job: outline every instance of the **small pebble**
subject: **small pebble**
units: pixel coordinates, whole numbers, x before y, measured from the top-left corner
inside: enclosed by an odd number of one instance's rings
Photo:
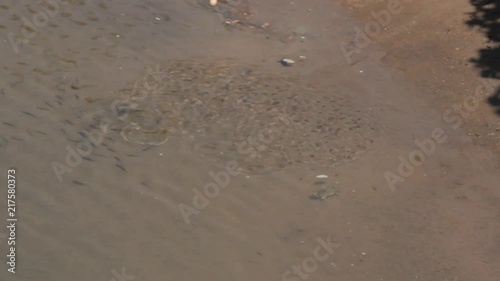
[[[316,178],[328,178],[328,176],[326,175],[317,175]]]
[[[292,66],[295,62],[295,61],[290,59],[284,58],[279,61],[283,66]]]

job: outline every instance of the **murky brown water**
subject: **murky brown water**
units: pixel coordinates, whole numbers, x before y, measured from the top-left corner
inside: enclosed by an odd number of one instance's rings
[[[241,6],[223,2],[219,11],[200,1],[93,1],[61,3],[44,26],[37,26],[30,39],[14,46],[6,39],[0,47],[5,56],[2,62],[0,154],[4,171],[14,166],[18,172],[17,274],[8,273],[5,261],[0,268],[0,280],[119,280],[119,274],[127,273],[125,280],[238,280],[245,279],[290,280],[305,279],[287,272],[313,254],[320,238],[340,244],[312,270],[303,269],[309,279],[369,280],[440,280],[482,275],[481,280],[493,280],[498,253],[493,249],[497,239],[498,167],[492,164],[488,151],[473,146],[462,130],[453,130],[431,106],[420,99],[417,90],[397,72],[379,63],[380,46],[373,45],[363,50],[365,56],[355,66],[348,64],[338,45],[352,36],[355,23],[347,11],[330,1],[320,0],[296,3],[244,1]],[[427,138],[436,127],[446,131],[447,141],[439,146],[392,192],[384,176],[387,171],[397,172],[400,159],[416,149],[415,140]],[[4,1],[0,8],[9,15],[0,20],[1,30],[23,39],[22,18],[31,19],[42,7],[27,1]],[[310,200],[308,196],[333,185],[339,194],[322,202]],[[277,62],[284,57],[296,60],[294,67],[284,67]],[[463,246],[460,256],[443,239]],[[0,254],[8,251],[5,238],[0,237]],[[0,213],[5,214],[7,200],[1,199]],[[470,267],[463,266],[475,260],[483,262]],[[232,167],[244,173],[231,173]],[[318,180],[319,173],[329,176]]]

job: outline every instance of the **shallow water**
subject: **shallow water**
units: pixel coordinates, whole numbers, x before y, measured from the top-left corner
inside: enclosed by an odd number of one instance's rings
[[[165,143],[169,137],[177,136],[193,142],[197,154],[215,162],[224,163],[233,159],[243,159],[241,170],[252,173],[275,172],[296,164],[320,167],[325,167],[355,159],[371,145],[376,137],[376,130],[370,126],[369,117],[354,108],[340,95],[327,94],[304,84],[298,77],[279,76],[264,72],[255,66],[241,64],[236,61],[192,59],[172,61],[152,71],[131,89],[129,94],[121,98],[120,105],[126,112],[118,117],[126,124],[121,133],[125,140],[134,143],[148,145],[159,145]]]
[[[17,55],[7,39],[0,47],[0,52],[7,54],[2,62],[1,156],[3,169],[18,169],[18,272],[13,276],[0,266],[0,276],[7,280],[113,280],[123,270],[135,280],[190,280],[281,279],[284,272],[313,254],[319,237],[342,244],[310,276],[315,279],[364,280],[371,278],[388,280],[443,279],[451,275],[472,274],[463,265],[467,260],[485,257],[498,232],[491,216],[495,209],[497,168],[467,159],[467,155],[488,155],[487,151],[472,146],[461,131],[451,131],[432,107],[419,100],[415,89],[399,74],[379,63],[377,45],[366,49],[366,59],[351,67],[337,46],[352,35],[355,23],[344,9],[326,0],[293,3],[249,1],[253,22],[226,27],[217,12],[194,1],[152,1],[137,3],[128,1],[69,1],[25,44],[21,44]],[[397,170],[400,155],[407,156],[415,147],[414,141],[428,136],[435,127],[445,128],[449,138],[394,193],[388,188],[383,172]],[[4,1],[2,8],[10,15],[1,19],[2,30],[19,34],[23,16],[30,19],[39,6],[27,1]],[[473,239],[467,240],[474,249],[459,258],[441,239],[450,237],[461,244],[469,232],[457,226],[472,221],[483,226]],[[220,184],[220,192],[186,222],[180,203],[195,207],[197,195],[215,183]],[[308,199],[322,185],[335,186],[340,194],[323,202]],[[285,56],[298,60],[293,67],[282,67],[277,61]],[[223,177],[233,162],[245,173]],[[252,24],[269,22],[268,29],[254,28]],[[329,175],[324,183],[317,183],[317,174]],[[466,213],[451,210],[464,210],[463,196],[468,197]],[[6,200],[0,200],[0,212],[6,211]],[[2,238],[0,252],[7,251]]]

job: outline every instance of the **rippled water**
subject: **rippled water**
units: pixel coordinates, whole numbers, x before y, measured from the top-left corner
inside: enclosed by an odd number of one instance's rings
[[[260,174],[277,171],[292,165],[328,166],[356,159],[359,154],[367,150],[377,135],[376,130],[363,112],[357,111],[341,96],[334,91],[319,93],[312,87],[304,84],[294,77],[267,73],[254,65],[247,65],[228,59],[209,60],[197,59],[175,60],[158,67],[149,69],[146,75],[137,81],[132,89],[122,96],[117,112],[122,120],[121,136],[128,142],[146,145],[159,145],[168,141],[169,137],[182,137],[192,141],[196,154],[211,161],[221,162],[233,160],[239,160],[241,166],[247,173]]]

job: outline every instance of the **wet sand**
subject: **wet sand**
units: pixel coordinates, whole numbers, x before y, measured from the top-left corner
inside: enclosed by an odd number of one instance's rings
[[[202,1],[151,1],[138,3],[113,1],[70,1],[54,9],[45,26],[39,26],[27,43],[19,45],[17,54],[8,39],[3,40],[1,134],[2,181],[7,183],[6,169],[17,168],[16,274],[8,273],[6,262],[0,267],[0,277],[6,280],[260,280],[498,280],[500,259],[499,174],[498,160],[488,147],[476,146],[463,128],[455,128],[443,118],[443,108],[433,103],[422,89],[399,70],[382,60],[390,52],[381,44],[368,45],[354,64],[347,61],[339,46],[353,37],[355,26],[363,26],[345,6],[324,0],[295,3],[252,1],[221,14]],[[126,104],[138,89],[148,98],[159,87],[143,81],[156,69],[177,60],[214,62],[223,59],[235,61],[234,76],[251,69],[259,77],[286,77],[282,80],[258,78],[254,85],[269,85],[270,91],[256,91],[245,100],[245,79],[232,79],[224,89],[225,74],[218,77],[201,92],[196,63],[186,68],[187,79],[169,79],[167,70],[159,81],[183,81],[177,89],[192,102],[161,97]],[[23,1],[5,1],[0,7],[10,15],[0,22],[3,32],[21,34],[22,17],[31,19],[40,6]],[[278,112],[286,114],[289,124],[271,132],[268,142],[259,139],[259,133],[274,126],[264,113],[275,102],[281,102]],[[357,156],[338,163],[327,154],[352,148],[361,135],[370,140]],[[331,186],[339,193],[322,201],[310,200],[309,195]],[[257,155],[241,153],[236,145],[252,136],[261,141],[250,145]],[[296,60],[294,67],[284,67],[277,62],[284,57]],[[212,94],[216,95],[198,107],[192,100]],[[429,153],[419,153],[416,142],[428,144]],[[300,89],[300,99],[290,99],[290,89]],[[123,138],[123,128],[136,128],[132,136]],[[7,200],[0,200],[0,209],[6,218]],[[361,120],[357,128],[339,120]],[[7,251],[7,239],[1,238],[1,255]],[[402,173],[397,171],[402,162],[410,162]],[[344,128],[338,138],[330,128]],[[163,119],[170,111],[177,114],[174,119]],[[395,184],[388,184],[389,171]],[[241,12],[253,12],[251,18]],[[144,116],[153,111],[153,119]],[[281,94],[274,86],[285,89]]]

